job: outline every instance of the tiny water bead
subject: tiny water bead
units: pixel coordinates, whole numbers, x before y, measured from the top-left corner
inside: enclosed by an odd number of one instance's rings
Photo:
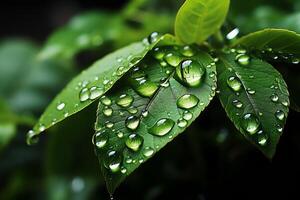
[[[206,71],[204,67],[198,62],[194,60],[185,60],[180,63],[180,67],[177,67],[176,70],[176,77],[175,75],[176,80],[177,80],[183,84],[190,87],[199,87]]]
[[[137,134],[130,134],[126,140],[125,143],[128,148],[134,151],[138,151],[142,145],[144,140],[143,137]]]
[[[113,150],[108,152],[106,158],[104,160],[104,166],[108,169],[109,169],[113,172],[117,172],[121,169],[120,168],[122,161],[123,158],[122,158],[121,154],[120,154],[117,152]]]
[[[133,130],[137,129],[140,123],[140,121],[138,117],[134,116],[130,116],[125,120],[125,124],[128,129]]]
[[[180,118],[177,122],[177,126],[181,128],[183,128],[187,126],[188,124],[187,120],[183,119],[185,118]]]
[[[241,90],[242,86],[242,84],[240,80],[235,76],[231,76],[227,79],[227,83],[230,88],[234,91],[237,92]]]
[[[59,102],[56,108],[58,108],[56,109],[60,111],[64,109],[65,107],[65,103],[60,102],[60,104]]]
[[[248,55],[244,54],[240,54],[236,56],[236,61],[241,65],[245,66],[249,64],[250,62],[250,57]]]
[[[275,103],[278,102],[279,98],[277,94],[272,94],[270,97],[271,101]]]
[[[41,124],[38,130],[41,132],[45,131],[46,127],[42,124]]]
[[[147,40],[148,39],[149,44],[155,43],[159,38],[159,33],[157,32],[153,32],[148,36]]]
[[[299,64],[300,63],[300,59],[298,58],[292,58],[291,62],[293,63],[291,64]]]
[[[142,113],[141,113],[144,118],[148,116],[149,112],[148,110],[143,110]]]
[[[259,134],[261,135],[258,135],[257,141],[259,145],[264,146],[266,145],[268,140],[268,136],[263,134]]]
[[[108,133],[104,130],[99,132],[98,132],[94,135],[93,142],[98,148],[103,148],[107,143],[109,139]]]
[[[248,94],[253,95],[257,92],[256,91],[251,89],[252,88],[248,88],[247,91]]]
[[[169,53],[164,56],[164,60],[170,65],[174,67],[177,67],[179,65],[183,58],[182,57],[179,53],[175,52],[171,52]]]
[[[104,90],[102,88],[96,87],[91,87],[90,90],[90,94],[89,99],[93,100],[98,98],[99,97],[104,93]]]
[[[102,96],[100,100],[102,104],[107,105],[105,106],[110,106],[112,103],[111,99],[105,96]]]
[[[177,101],[177,105],[179,108],[186,109],[190,109],[196,107],[198,104],[199,100],[195,95],[189,94],[188,94],[181,96]]]
[[[160,86],[165,87],[166,88],[170,86],[170,82],[169,81],[167,78],[162,78],[160,81]]]
[[[120,96],[116,102],[116,104],[120,106],[121,107],[125,108],[130,106],[133,102],[134,98],[130,95],[126,94],[124,94],[120,95]]]
[[[236,108],[242,108],[243,105],[241,101],[237,100],[233,100],[232,103]]]
[[[157,47],[153,50],[153,54],[154,58],[156,58],[158,60],[162,60],[165,54],[165,50],[163,49],[159,49],[161,48]]]
[[[283,101],[282,104],[283,106],[288,107],[289,106],[289,102],[287,101]]]
[[[194,56],[195,53],[193,48],[192,47],[187,45],[188,46],[184,46],[180,48],[180,53],[185,56],[187,57],[191,57]]]
[[[156,91],[158,89],[158,85],[155,83],[151,81],[144,79],[140,80],[137,85],[136,83],[133,87],[136,92],[140,95],[144,97],[151,97]]]
[[[193,117],[193,113],[190,112],[186,110],[187,111],[184,111],[183,115],[183,119],[184,119],[188,121],[192,119]]]
[[[32,130],[29,130],[27,134],[26,141],[26,142],[28,145],[32,145],[37,143],[39,139],[37,135],[37,133]]]
[[[164,136],[170,132],[174,126],[174,124],[175,124],[173,120],[166,118],[164,118],[159,120],[148,130],[150,134],[157,136]]]
[[[242,125],[244,130],[248,132],[248,133],[252,135],[258,132],[258,131],[260,124],[258,118],[254,115],[250,113],[248,113],[244,115],[242,119]]]
[[[281,110],[279,110],[275,112],[275,115],[277,119],[281,121],[284,120],[285,116],[285,113]]]
[[[109,121],[107,121],[106,120],[105,125],[107,128],[112,128],[114,125],[115,124]]]
[[[132,106],[128,108],[127,111],[131,114],[135,114],[139,111],[138,110],[136,107]]]
[[[113,109],[111,107],[107,106],[105,106],[105,108],[103,110],[103,114],[106,116],[111,116],[113,113]]]
[[[88,88],[84,88],[80,91],[79,98],[81,102],[84,102],[88,100],[90,96],[90,92]]]
[[[148,158],[152,156],[154,153],[155,152],[154,149],[153,149],[150,147],[146,147],[143,151],[143,155]]]

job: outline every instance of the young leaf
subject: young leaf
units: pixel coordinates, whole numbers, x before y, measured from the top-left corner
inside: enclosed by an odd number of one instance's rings
[[[160,36],[156,33],[152,33],[146,41],[134,43],[117,51],[106,56],[93,64],[91,67],[84,71],[72,80],[64,89],[60,94],[58,94],[40,118],[38,122],[34,127],[33,130],[28,133],[28,143],[34,142],[31,140],[46,129],[63,120],[69,116],[76,113],[89,105],[108,91],[114,84],[118,80],[132,67],[140,61],[154,45],[161,41],[163,42],[172,41],[173,37],[169,35]]]
[[[282,58],[296,64],[300,63],[300,35],[295,32],[287,30],[281,29],[267,29],[252,33],[241,38],[234,43],[233,46],[241,46],[248,49],[256,51],[260,51],[262,55],[269,56],[271,55],[273,60],[274,59]]]
[[[274,69],[271,65],[261,60],[255,58],[251,58],[245,54],[233,55],[222,55],[218,64],[217,62],[218,82],[218,86],[220,91],[219,98],[230,119],[244,136],[261,150],[268,158],[272,158],[276,150],[276,146],[283,131],[283,129],[289,110],[289,95],[286,84],[283,79],[280,73]]]
[[[210,35],[214,33],[220,28],[224,21],[226,17],[229,8],[230,0],[186,0],[178,12],[175,23],[175,34],[179,39],[185,43],[189,44],[194,43],[201,43],[207,39]]]
[[[55,57],[58,57],[62,59],[71,59],[74,55],[80,51],[93,48],[98,47],[104,43],[104,42],[112,40],[118,35],[120,27],[119,20],[116,16],[108,13],[102,12],[90,12],[74,17],[68,24],[68,25],[60,29],[52,34],[43,49],[40,53],[39,57],[42,59],[47,59]],[[109,28],[106,26],[109,25]]]
[[[199,115],[209,103],[212,99],[215,93],[216,85],[216,70],[214,61],[210,56],[197,48],[173,46],[163,46],[165,47],[156,48],[140,63],[118,82],[113,89],[100,99],[95,128],[96,132],[93,139],[102,170],[107,183],[107,187],[110,193],[113,193],[117,186],[142,163],[146,161],[188,127]]]

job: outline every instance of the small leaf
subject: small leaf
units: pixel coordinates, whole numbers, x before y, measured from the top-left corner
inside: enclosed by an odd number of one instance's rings
[[[300,35],[295,32],[287,30],[281,29],[267,29],[252,33],[241,38],[234,43],[233,46],[241,46],[248,49],[255,51],[259,51],[260,56],[264,57],[270,57],[275,60],[281,58],[284,60],[287,60],[295,64],[300,63]]]
[[[47,59],[57,57],[61,59],[71,59],[74,55],[80,51],[88,49],[95,48],[101,46],[105,42],[112,40],[118,35],[120,27],[119,20],[115,15],[103,12],[88,12],[75,17],[64,27],[55,32],[51,35],[42,51],[40,52],[39,57],[42,59]],[[109,24],[109,28],[107,27]]]
[[[218,85],[220,92],[219,97],[222,104],[226,111],[228,116],[243,135],[252,143],[258,147],[268,158],[272,158],[276,150],[276,146],[282,133],[289,110],[289,95],[286,84],[283,79],[280,73],[273,68],[270,64],[258,59],[248,57],[248,63],[242,62],[238,59],[243,55],[234,56],[236,55],[222,55],[220,61],[221,62],[217,63],[218,81]],[[242,61],[245,61],[245,53]]]
[[[60,94],[58,94],[40,118],[38,122],[34,127],[33,130],[28,133],[28,143],[30,143],[33,138],[48,128],[85,108],[108,91],[115,83],[118,80],[132,67],[140,61],[154,45],[163,40],[162,42],[173,40],[173,37],[169,35],[160,36],[155,33],[149,37],[150,44],[146,41],[134,43],[117,51],[106,56],[93,64],[91,67],[84,71],[72,80],[64,89]]]
[[[146,161],[184,130],[194,121],[210,102],[214,96],[216,87],[216,73],[215,64],[212,58],[207,54],[196,47],[165,46],[156,48],[125,76],[100,100],[95,128],[96,130],[93,140],[103,173],[106,180],[109,192],[113,193],[117,186],[142,163]]]
[[[175,34],[179,39],[185,43],[189,44],[193,43],[197,43],[199,44],[206,40],[210,35],[214,33],[220,28],[224,21],[226,17],[229,8],[230,0],[186,0],[178,12],[175,23]]]

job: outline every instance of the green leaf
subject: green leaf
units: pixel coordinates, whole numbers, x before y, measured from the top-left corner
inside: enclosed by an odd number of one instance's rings
[[[214,60],[207,54],[196,47],[165,46],[158,49],[156,48],[143,59],[136,67],[132,69],[103,97],[100,100],[95,128],[96,132],[93,139],[102,170],[107,183],[107,187],[110,193],[113,193],[117,186],[142,163],[146,161],[184,130],[194,121],[210,102],[214,97],[216,86],[216,72]]]
[[[0,153],[2,149],[9,144],[9,143],[14,137],[16,133],[16,126],[15,122],[14,122],[9,119],[12,114],[11,112],[5,103],[0,98]]]
[[[271,54],[273,58],[277,56],[290,61],[297,64],[300,62],[300,35],[292,31],[281,29],[267,29],[252,33],[241,38],[234,43],[233,46],[241,46],[248,49],[253,50],[257,50],[261,52],[267,56]]]
[[[115,39],[118,35],[120,31],[120,27],[119,20],[115,15],[109,13],[101,12],[88,12],[75,17],[64,27],[55,32],[51,35],[42,51],[40,53],[39,57],[42,59],[47,59],[57,57],[61,59],[71,59],[74,55],[80,51],[88,49],[95,48],[101,46],[105,42]]]
[[[175,34],[179,39],[185,43],[189,44],[193,43],[197,43],[199,44],[206,40],[210,35],[216,32],[220,28],[224,21],[226,17],[229,8],[230,0],[186,0],[178,12],[175,23]]]
[[[235,55],[222,55],[220,61],[221,62],[217,63],[218,81],[218,86],[220,91],[219,98],[228,116],[242,134],[252,143],[265,154],[268,158],[272,158],[276,150],[276,146],[283,131],[284,126],[289,110],[289,94],[287,88],[287,86],[280,73],[274,69],[271,65],[261,60],[252,57],[248,64],[240,59],[240,62],[236,61]],[[242,58],[240,54],[237,58]]]
[[[150,45],[148,41],[134,43],[115,52],[108,55],[96,62],[89,68],[81,73],[70,82],[63,90],[60,94],[58,94],[40,118],[38,122],[34,127],[33,130],[28,133],[28,143],[31,143],[33,138],[48,128],[83,109],[99,98],[109,90],[115,83],[118,80],[132,67],[140,61],[154,45],[161,41],[171,41],[174,39],[171,35],[158,36],[156,32],[149,36],[151,43]]]

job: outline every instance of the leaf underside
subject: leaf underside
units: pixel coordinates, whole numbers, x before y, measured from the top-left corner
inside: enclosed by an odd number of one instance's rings
[[[174,79],[175,67],[165,65],[163,60],[158,60],[153,58],[152,52],[116,84],[114,88],[105,95],[113,102],[110,106],[106,106],[100,100],[97,116],[97,121],[95,127],[96,131],[107,135],[107,143],[102,147],[97,147],[97,135],[94,140],[96,153],[99,159],[102,170],[107,183],[108,192],[113,193],[117,186],[142,163],[146,161],[173,139],[194,121],[209,103],[215,94],[216,84],[216,69],[212,58],[201,50],[197,50],[197,53],[190,57],[181,56],[181,60],[187,59],[191,59],[195,60],[205,67],[206,72],[204,76],[201,86],[194,88],[186,87]],[[137,76],[134,71],[138,71],[144,73],[145,77],[158,87],[150,98],[141,95],[132,84],[132,78]],[[150,133],[153,126],[162,119],[167,119],[173,125],[170,131],[161,137]],[[178,99],[186,94],[193,95],[199,100],[195,107],[187,110],[178,108],[177,103]],[[138,135],[143,141],[140,147],[134,151],[125,144],[132,133]],[[108,154],[115,151],[120,160],[120,169],[113,173],[108,166],[110,161]],[[116,104],[123,93],[134,98],[133,102],[127,107],[120,106]],[[135,130],[130,130],[126,125],[126,119],[131,116],[135,116],[139,121],[139,127]],[[181,47],[162,47],[166,54],[170,51],[172,52]],[[113,109],[111,116],[104,115],[108,108]],[[189,114],[189,120],[183,120],[184,112]],[[181,122],[180,126],[178,122]]]
[[[283,79],[280,73],[269,64],[261,60],[254,58],[251,59],[248,65],[242,65],[236,61],[236,58],[234,54],[222,55],[220,60],[217,64],[218,82],[218,89],[220,93],[218,96],[228,116],[240,132],[252,143],[265,154],[268,158],[272,158],[276,150],[276,146],[283,131],[283,129],[289,110],[289,95],[286,84]],[[249,119],[246,114],[251,114],[253,120]],[[237,82],[228,81],[234,77]]]
[[[220,28],[224,21],[226,17],[229,8],[230,0],[187,0],[180,9],[176,17],[175,26],[175,33],[178,38],[185,43],[189,44],[193,43],[197,43],[199,44],[206,40],[210,35],[214,33]]]

